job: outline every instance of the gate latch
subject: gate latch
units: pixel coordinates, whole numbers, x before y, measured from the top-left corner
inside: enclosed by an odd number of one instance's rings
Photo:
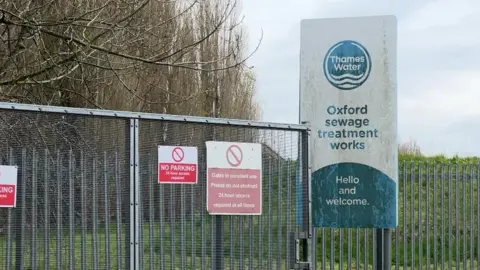
[[[301,260],[301,257],[308,258],[308,242],[307,242],[310,238],[308,232],[290,232],[290,243],[295,243],[290,245],[289,250],[291,257],[289,268],[291,270],[311,270],[311,264],[309,261]]]

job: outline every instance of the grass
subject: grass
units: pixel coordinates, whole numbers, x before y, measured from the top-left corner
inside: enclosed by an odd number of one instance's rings
[[[441,270],[442,261],[447,268],[451,263],[452,269],[461,269],[464,265],[477,267],[480,250],[479,228],[480,224],[480,193],[477,166],[414,164],[400,162],[399,205],[399,227],[393,231],[392,248],[392,262],[401,269],[410,269],[414,266],[431,266]],[[264,181],[263,217],[224,217],[224,269],[286,269],[288,259],[287,240],[290,231],[295,231],[295,187],[291,188],[291,202],[287,200],[285,175],[280,182],[277,177],[265,176]],[[125,238],[130,229],[124,224],[118,236],[116,223],[110,223],[110,230],[105,230],[104,217],[100,217],[96,235],[92,231],[92,227],[82,235],[81,226],[75,225],[72,235],[68,229],[68,221],[63,224],[61,245],[57,246],[58,234],[53,223],[48,231],[49,241],[45,241],[45,231],[43,227],[37,227],[35,241],[36,245],[32,245],[32,227],[25,225],[25,249],[18,257],[23,259],[25,269],[34,269],[32,262],[37,265],[36,269],[68,269],[71,261],[74,269],[124,269],[127,252]],[[155,222],[145,223],[141,226],[140,259],[142,266],[147,269],[201,269],[201,265],[211,269],[212,261],[212,250],[215,227],[211,216],[198,214],[186,215],[184,220],[169,221],[167,216],[162,224],[159,220],[160,213],[155,207]],[[351,258],[351,269],[363,269],[366,263],[372,270],[374,241],[372,229],[319,229],[317,235],[317,269],[324,265],[336,269],[345,268]],[[0,259],[0,269],[5,269],[9,258],[12,266],[16,264],[15,240],[7,256],[7,237],[4,229],[0,234]],[[168,199],[169,188],[162,191],[163,197]],[[181,214],[179,210],[168,216],[176,218]],[[193,197],[197,193],[189,192],[184,195]],[[31,224],[31,216],[27,215],[27,223]],[[70,248],[70,236],[75,246]],[[152,210],[146,207],[143,214]],[[116,241],[121,235],[120,246]],[[13,230],[12,239],[16,236]],[[92,218],[89,210],[88,217]],[[357,253],[359,258],[357,267]]]
[[[400,163],[399,202],[399,226],[392,233],[392,260],[394,264],[404,267],[423,266],[442,262],[452,262],[453,266],[460,264],[476,263],[480,258],[480,240],[479,236],[480,216],[479,208],[480,202],[479,176],[478,165],[467,165],[445,164],[435,165],[424,163],[407,163]],[[317,253],[320,260],[324,259],[329,262],[339,263],[346,260],[350,253],[354,258],[359,253],[363,264],[366,256],[369,265],[373,264],[374,230],[370,229],[319,229],[317,241]],[[365,250],[369,252],[365,256]]]
[[[121,234],[117,234],[116,224],[110,224],[110,230],[105,230],[102,224],[97,233],[87,232],[82,234],[81,227],[76,227],[72,235],[69,230],[64,230],[59,236],[56,230],[50,230],[46,242],[44,228],[38,228],[33,242],[31,229],[27,230],[21,259],[26,269],[33,269],[33,264],[38,269],[68,269],[72,261],[75,269],[125,269],[124,263],[128,245],[125,238],[128,233],[127,226],[123,225]],[[212,218],[204,215],[204,222],[200,221],[202,217],[198,216],[193,219],[194,225],[189,222],[182,223],[178,222],[148,223],[142,226],[142,240],[139,244],[140,250],[141,264],[147,269],[177,269],[171,266],[183,266],[187,269],[196,269],[202,265],[206,265],[211,268],[213,249]],[[235,265],[236,268],[241,266],[240,262],[244,262],[245,269],[250,269],[251,264],[259,269],[276,269],[278,265],[286,265],[287,261],[286,247],[287,225],[283,225],[271,230],[267,230],[268,220],[246,217],[225,217],[224,256],[225,266]],[[3,236],[0,240],[0,257],[5,259],[0,262],[0,269],[6,269],[9,257],[12,266],[17,262],[15,240],[7,251],[7,237]],[[270,224],[279,224],[279,220],[273,218]],[[12,232],[13,240],[16,232]],[[74,245],[70,246],[71,238]],[[257,230],[264,228],[261,233]]]
[[[362,269],[369,269],[373,270],[375,269],[373,265],[367,265],[367,267],[362,264],[357,265],[353,263],[350,268],[347,268],[347,262],[341,265],[338,263],[333,264],[327,263],[323,266],[321,263],[317,263],[316,269],[323,270],[328,270],[332,269],[332,264],[334,270],[342,270],[349,269],[353,270]],[[423,265],[421,269],[442,270],[446,269],[457,270],[470,269],[478,267],[478,263],[474,262],[472,263],[468,261],[466,264],[461,263],[457,264],[453,262],[451,268],[447,268],[450,266],[446,263],[443,269],[441,265],[436,265],[432,264],[428,265]],[[405,266],[407,267],[401,266],[397,267],[394,263],[391,267],[392,270],[409,270],[413,268],[410,266]]]

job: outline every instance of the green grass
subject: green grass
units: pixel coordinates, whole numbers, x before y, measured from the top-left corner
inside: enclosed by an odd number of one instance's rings
[[[466,265],[462,263],[457,264],[454,262],[452,262],[452,266],[453,267],[449,268],[448,262],[443,269],[441,265],[438,265],[430,264],[428,268],[427,265],[422,265],[422,269],[441,270],[449,269],[453,270],[457,270],[470,269],[470,267],[474,268],[478,267],[478,262],[473,262],[467,261]],[[361,269],[369,269],[374,270],[373,265],[369,265],[365,268],[364,264],[357,265],[353,263],[350,268],[347,268],[347,262],[344,262],[343,265],[336,263],[333,264],[333,269],[338,270],[342,270],[349,269],[354,270]],[[317,269],[326,270],[330,270],[332,264],[328,263],[325,264],[325,269],[321,263],[317,263]],[[394,263],[391,267],[392,270],[400,269],[398,270],[409,270],[413,268],[410,266],[399,266],[397,269]]]
[[[86,265],[86,269],[104,269],[108,266],[112,269],[124,268],[119,266],[117,260],[118,256],[125,257],[126,251],[125,238],[128,232],[127,227],[123,227],[120,246],[117,242],[117,235],[116,224],[110,224],[109,234],[101,227],[96,234],[89,232],[82,236],[81,227],[76,227],[73,236],[74,247],[70,248],[70,232],[66,229],[61,235],[61,259],[62,265],[58,265],[59,257],[57,242],[59,238],[55,230],[50,231],[49,242],[45,242],[43,228],[38,228],[35,245],[32,245],[32,231],[27,231],[25,242],[25,249],[22,254],[25,269],[32,269],[32,261],[36,261],[37,269],[68,269],[71,258],[70,250],[72,250],[74,269],[82,269],[82,265]],[[171,265],[178,266],[184,265],[188,269],[196,269],[203,264],[210,266],[212,262],[212,220],[209,216],[205,216],[204,224],[198,215],[194,220],[194,231],[188,219],[183,225],[179,222],[173,224],[169,222],[144,224],[142,232],[142,240],[139,244],[143,264],[148,270],[152,265],[154,269],[171,269]],[[268,233],[267,227],[268,219],[261,219],[264,223],[261,238],[259,233],[260,223],[259,217],[250,219],[249,217],[234,217],[231,221],[229,217],[225,217],[224,255],[225,265],[234,264],[237,268],[243,257],[245,269],[249,269],[250,263],[262,269],[275,268],[279,265],[286,265],[286,245],[285,241],[287,229],[286,225],[277,227]],[[0,257],[5,259],[0,262],[0,269],[5,269],[7,254],[7,239],[4,235],[0,240]],[[13,242],[10,256],[13,266],[16,260],[15,242]],[[253,231],[254,238],[249,238],[250,226]],[[279,220],[273,218],[271,224],[278,224]],[[202,223],[206,233],[202,236]],[[48,244],[48,254],[44,253]],[[250,247],[250,241],[253,241],[254,245]],[[37,252],[34,258],[33,249]],[[242,231],[240,225],[243,219]],[[14,231],[11,236],[14,240]],[[123,264],[125,259],[121,259]]]
[[[429,165],[423,163],[420,167],[417,162],[413,167],[410,163],[400,163],[399,204],[399,227],[392,232],[392,262],[401,266],[415,266],[432,264],[436,261],[457,261],[461,263],[479,259],[480,249],[479,228],[480,224],[479,207],[480,201],[479,192],[478,171],[474,170],[477,165],[471,166],[458,166],[454,164],[446,167]],[[374,244],[373,229],[368,230],[368,236],[365,237],[365,229],[352,229],[351,246],[348,245],[348,229],[325,229],[324,233],[321,228],[318,233],[317,248],[317,253],[320,258],[325,258],[329,263],[332,259],[336,263],[345,260],[349,253],[356,256],[358,250],[361,255],[361,263],[365,261],[365,247],[372,250]],[[373,264],[373,252],[371,251],[367,254],[369,264]],[[340,241],[340,231],[342,231],[342,241]],[[334,256],[332,257],[332,246],[334,251]],[[359,236],[357,247],[357,232]],[[339,258],[341,253],[344,258]],[[322,247],[325,240],[325,248]],[[443,173],[444,177],[440,177]]]
[[[435,261],[439,270],[443,261],[447,268],[451,264],[454,269],[462,269],[464,263],[477,267],[477,263],[480,245],[479,238],[479,195],[478,166],[450,165],[420,163],[400,162],[399,205],[399,226],[393,233],[392,261],[402,269],[411,269],[412,265],[419,266],[434,265]],[[249,263],[253,263],[253,269],[271,269],[286,268],[287,258],[287,246],[286,239],[289,232],[295,230],[295,186],[291,190],[292,202],[287,201],[286,175],[279,179],[276,174],[264,176],[263,217],[224,217],[224,254],[225,268],[229,269],[232,263],[237,270],[243,260],[243,269],[252,269]],[[155,213],[155,222],[143,224],[141,247],[142,266],[146,269],[164,269],[179,269],[183,265],[187,269],[199,269],[204,264],[210,269],[212,262],[212,217],[205,215],[204,222],[198,212],[193,216],[187,216],[182,225],[180,217],[174,223],[167,220],[161,224],[158,219],[159,213]],[[74,269],[82,269],[82,264],[88,269],[95,269],[95,264],[101,269],[105,269],[108,261],[111,269],[126,268],[118,266],[117,257],[121,254],[124,258],[126,250],[124,237],[130,231],[125,225],[122,229],[120,247],[117,243],[116,223],[111,223],[109,233],[105,231],[104,224],[99,222],[95,247],[93,234],[90,230],[83,238],[80,226],[76,226],[73,236],[75,246],[70,250],[69,241],[68,223],[63,224],[64,229],[60,248],[62,265],[58,267],[57,236],[56,227],[52,226],[49,232],[48,251],[48,263],[45,254],[44,228],[37,228],[36,258],[33,257],[30,227],[26,226],[25,250],[21,255],[24,260],[25,269],[32,269],[32,260],[36,261],[39,269],[68,269],[70,258],[69,251],[73,249]],[[367,261],[370,270],[373,264],[373,230],[360,230],[352,229],[351,239],[347,230],[325,229],[325,239],[320,228],[317,240],[317,256],[318,270],[323,264],[323,258],[329,270],[331,261],[335,269],[339,269],[341,261],[345,269],[351,254],[352,269],[364,269],[366,249]],[[0,269],[5,269],[7,240],[3,229],[0,233],[0,259]],[[13,242],[11,258],[15,265],[15,242]],[[355,266],[357,252],[360,256],[360,267]],[[81,257],[84,251],[86,260]],[[145,207],[144,214],[150,210]],[[110,242],[105,238],[110,235]],[[365,239],[365,231],[369,233]],[[254,236],[250,240],[250,232]],[[81,246],[85,238],[85,246]],[[253,239],[253,247],[249,242]],[[174,215],[180,216],[180,211]],[[27,215],[27,221],[32,218]],[[271,183],[271,190],[267,189]]]

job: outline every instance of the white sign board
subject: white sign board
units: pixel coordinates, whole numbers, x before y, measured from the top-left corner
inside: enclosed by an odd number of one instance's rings
[[[261,215],[262,211],[262,144],[213,141],[206,142],[207,150],[207,211],[212,215]]]
[[[158,147],[158,183],[179,184],[196,184],[198,180],[198,151],[196,147],[180,146],[166,146],[162,145]]]
[[[368,17],[320,19],[302,20],[301,25],[300,80],[300,120],[310,122],[313,136],[311,152],[312,176],[312,219],[314,227],[340,227],[347,228],[358,227],[393,228],[397,226],[398,220],[397,198],[398,194],[397,91],[396,87],[397,43],[397,25],[395,16],[374,16]]]
[[[0,208],[11,208],[16,207],[17,186],[17,182],[18,172],[17,166],[10,166],[0,165]]]

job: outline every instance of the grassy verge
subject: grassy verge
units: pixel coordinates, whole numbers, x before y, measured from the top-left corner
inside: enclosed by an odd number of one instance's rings
[[[402,269],[411,269],[413,265],[418,266],[436,265],[438,270],[443,263],[447,267],[477,266],[480,250],[479,228],[480,224],[480,200],[478,165],[439,164],[400,162],[399,203],[399,227],[393,231],[392,261]],[[268,177],[264,178],[264,190],[263,215],[259,217],[224,217],[224,252],[225,268],[246,269],[277,269],[286,267],[289,254],[287,250],[289,233],[295,230],[295,188],[291,187],[290,192],[286,192],[286,177]],[[123,224],[119,235],[116,223],[110,223],[110,230],[105,230],[105,223],[99,222],[96,235],[90,227],[83,235],[81,226],[75,226],[73,233],[65,229],[59,236],[53,225],[46,238],[44,228],[37,228],[36,238],[32,238],[32,227],[25,225],[24,250],[17,254],[15,240],[10,249],[6,248],[8,242],[4,230],[0,232],[0,263],[0,269],[5,269],[8,262],[14,265],[22,257],[25,269],[31,269],[34,263],[38,269],[67,269],[72,262],[74,269],[124,269],[127,252],[126,236],[130,229]],[[177,218],[180,212],[173,212],[171,221],[160,222],[157,214],[154,222],[142,224],[140,250],[141,263],[147,269],[179,269],[183,266],[187,269],[200,269],[204,265],[211,269],[213,240],[215,229],[210,215],[186,215],[184,219]],[[319,266],[335,267],[346,266],[351,256],[352,269],[363,269],[363,264],[373,266],[373,249],[374,245],[373,230],[357,229],[348,230],[320,229],[317,236],[317,261]],[[62,227],[68,230],[68,222]],[[359,255],[359,266],[355,265]],[[27,222],[32,219],[27,214]],[[290,194],[291,200],[285,199]],[[145,206],[145,214],[149,209]]]
[[[441,165],[436,166],[426,163],[420,164],[400,163],[399,199],[399,227],[392,232],[392,256],[393,262],[402,266],[417,265],[427,265],[439,260],[463,262],[480,259],[480,241],[479,234],[480,214],[479,210],[480,200],[478,176],[475,166]],[[366,255],[369,263],[373,264],[373,254],[374,238],[372,229],[336,229],[319,229],[317,241],[317,254],[329,262],[338,263],[348,256],[349,252],[355,256],[360,253],[363,263]],[[365,250],[369,251],[365,256]]]

